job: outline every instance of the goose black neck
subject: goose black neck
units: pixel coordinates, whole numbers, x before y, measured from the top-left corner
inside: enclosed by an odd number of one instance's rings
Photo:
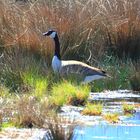
[[[53,55],[57,56],[61,61],[60,50],[60,45],[58,36],[57,33],[54,39],[55,45],[55,54]]]

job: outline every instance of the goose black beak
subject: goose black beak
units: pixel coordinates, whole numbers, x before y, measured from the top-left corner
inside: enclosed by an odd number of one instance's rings
[[[48,32],[44,32],[43,35],[44,36],[49,36],[49,33]]]

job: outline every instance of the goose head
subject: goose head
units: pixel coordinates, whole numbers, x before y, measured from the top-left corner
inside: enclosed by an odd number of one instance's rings
[[[60,45],[58,36],[56,31],[52,30],[50,30],[48,31],[44,33],[43,32],[43,36],[47,36],[53,39],[55,44],[55,51],[52,61],[52,67],[55,73],[56,72],[57,74],[57,71],[58,73],[61,67],[61,62],[60,49]]]
[[[48,36],[53,39],[57,36],[57,32],[53,30],[50,30],[48,31],[44,33],[43,32],[43,36]]]

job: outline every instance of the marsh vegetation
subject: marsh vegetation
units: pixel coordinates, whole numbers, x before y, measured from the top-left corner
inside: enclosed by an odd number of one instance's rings
[[[46,127],[46,121],[48,117],[54,118],[54,122],[59,120],[49,114],[58,113],[59,109],[64,105],[84,106],[83,114],[95,115],[97,111],[92,110],[99,106],[88,103],[88,96],[90,91],[95,92],[99,92],[105,90],[110,90],[127,89],[136,91],[140,90],[140,25],[140,4],[139,0],[135,0],[131,1],[127,0],[122,1],[118,0],[91,0],[87,1],[79,0],[73,1],[63,0],[59,1],[45,0],[28,1],[0,0],[0,107],[0,125],[4,126],[5,122],[18,127]],[[93,66],[101,68],[107,71],[112,78],[96,81],[89,85],[82,85],[73,79],[64,79],[63,77],[57,76],[52,72],[51,65],[51,61],[53,54],[54,48],[51,40],[43,37],[41,33],[49,29],[47,28],[52,28],[58,31],[61,43],[61,50],[62,58],[66,60],[73,59],[79,60]],[[109,114],[104,117],[107,119],[114,118],[113,122],[118,120],[118,116]],[[51,122],[47,122],[50,129],[57,129],[58,126],[52,126]],[[102,114],[102,107],[100,104],[98,115]],[[124,110],[131,108],[132,107],[124,105]],[[54,130],[51,134],[55,134]],[[71,132],[69,136],[73,136]]]

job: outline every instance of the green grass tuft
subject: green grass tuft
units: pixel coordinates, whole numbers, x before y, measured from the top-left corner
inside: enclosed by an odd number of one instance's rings
[[[97,116],[102,114],[103,105],[101,104],[97,104],[87,103],[86,106],[82,112],[83,115],[93,115]]]
[[[113,78],[107,78],[95,81],[93,84],[92,89],[92,91],[99,92],[103,91],[104,89],[109,90],[126,89],[131,89],[131,86],[130,81],[132,73],[136,73],[135,66],[130,59],[128,60],[121,61],[117,58],[114,56],[107,57],[107,55],[102,61],[102,63],[100,64],[103,69],[107,71],[107,73]],[[137,82],[136,79],[135,82]]]
[[[52,86],[52,90],[51,95],[49,99],[50,99],[50,104],[53,106],[57,106],[59,107],[65,105],[63,104],[79,105],[84,105],[86,102],[90,92],[90,87],[86,85],[75,85],[70,82],[66,81],[63,81],[57,84],[55,84]]]
[[[48,88],[48,79],[47,77],[37,73],[33,72],[25,72],[23,75],[23,80],[26,85],[32,89],[32,91],[29,91],[32,93],[38,97],[38,98],[42,98],[42,96],[46,95]]]
[[[118,123],[119,121],[119,115],[115,113],[115,114],[108,113],[104,115],[103,114],[103,118],[109,122],[112,123]]]
[[[125,114],[131,114],[135,113],[135,105],[131,104],[124,103],[123,106],[124,115]]]
[[[6,128],[13,127],[14,125],[14,123],[12,122],[3,122],[1,126],[3,130],[3,128]]]

